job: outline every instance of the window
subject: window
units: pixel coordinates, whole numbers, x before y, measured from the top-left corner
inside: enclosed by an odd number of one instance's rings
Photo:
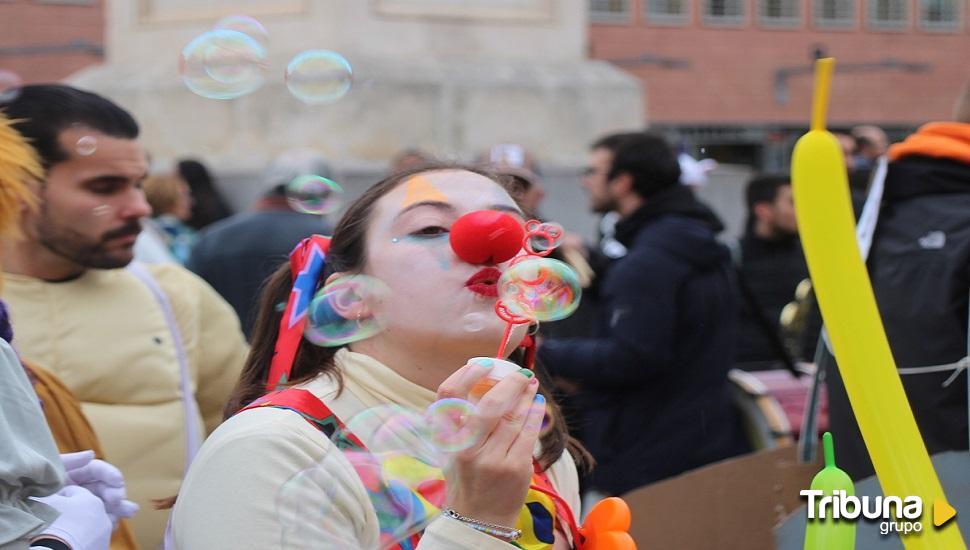
[[[647,17],[650,22],[660,24],[684,24],[688,22],[690,6],[689,0],[646,0],[645,3],[647,7]]]
[[[814,16],[816,26],[823,27],[851,27],[855,25],[855,5],[854,0],[815,0],[814,5]]]
[[[902,29],[906,27],[908,23],[908,0],[869,0],[869,25],[875,28],[892,29]]]
[[[607,22],[624,22],[629,20],[629,0],[590,0],[590,15],[592,21]]]
[[[759,0],[758,4],[759,10],[759,19],[762,24],[773,26],[794,26],[799,25],[801,21],[800,4],[799,0]]]
[[[959,29],[962,17],[959,0],[920,0],[920,23],[923,28],[934,30],[954,30]]]
[[[706,23],[713,24],[739,25],[745,23],[745,9],[744,0],[704,0],[704,19]]]

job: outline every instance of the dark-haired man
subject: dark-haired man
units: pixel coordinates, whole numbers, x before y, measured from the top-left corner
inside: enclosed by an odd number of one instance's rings
[[[4,298],[9,304],[19,352],[27,359],[54,372],[78,397],[85,413],[102,440],[104,451],[125,475],[130,496],[142,509],[132,522],[140,547],[157,548],[161,543],[167,512],[152,510],[151,500],[176,495],[187,457],[203,436],[221,422],[223,405],[237,378],[247,350],[234,312],[209,286],[180,266],[132,264],[134,242],[141,228],[140,220],[151,212],[140,186],[147,170],[146,155],[138,140],[139,127],[129,113],[103,97],[62,85],[24,86],[16,97],[0,106],[39,153],[45,171],[44,180],[32,184],[39,203],[36,209],[25,208],[20,227],[23,238],[3,240]]]
[[[777,363],[786,359],[779,348],[781,337],[779,322],[782,309],[793,300],[796,288],[800,282],[808,277],[807,267],[798,237],[797,225],[789,175],[768,174],[756,177],[749,182],[746,191],[748,217],[745,232],[739,243],[739,273],[747,295],[742,307],[737,360],[747,370],[777,368]]]
[[[594,212],[618,212],[615,237],[627,252],[613,262],[600,287],[600,311],[594,337],[543,341],[538,357],[554,376],[571,381],[582,388],[579,398],[584,416],[583,440],[598,463],[589,482],[593,491],[615,495],[742,452],[745,448],[726,382],[733,355],[737,312],[730,254],[714,237],[723,227],[714,214],[694,197],[690,188],[679,184],[680,170],[675,153],[661,137],[646,132],[621,136],[612,150],[593,146],[590,172],[584,181]]]

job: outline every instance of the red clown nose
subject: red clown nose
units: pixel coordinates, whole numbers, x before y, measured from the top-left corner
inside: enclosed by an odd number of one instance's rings
[[[456,255],[464,261],[473,265],[490,264],[497,264],[508,261],[518,254],[521,249],[525,233],[522,224],[509,214],[493,210],[478,210],[461,216],[453,225],[450,231],[450,244]]]

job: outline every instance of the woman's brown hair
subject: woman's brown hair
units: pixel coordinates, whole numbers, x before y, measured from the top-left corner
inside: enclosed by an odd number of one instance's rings
[[[183,188],[188,189],[188,183],[177,174],[156,174],[148,176],[142,184],[146,199],[153,211],[152,215],[156,217],[165,214],[170,214],[174,211]]]
[[[292,280],[288,261],[268,278],[262,291],[250,352],[240,378],[226,407],[226,415],[231,416],[265,393],[265,385],[273,355],[283,310],[280,306],[286,303],[291,292]],[[379,199],[413,175],[426,172],[451,169],[468,171],[482,175],[507,188],[506,183],[494,175],[476,168],[461,166],[436,165],[421,167],[393,174],[372,186],[350,205],[335,228],[321,281],[325,281],[330,274],[337,272],[360,272],[364,267],[366,256],[365,245],[368,227],[375,205]],[[570,437],[560,409],[546,389],[548,381],[543,369],[537,366],[537,377],[540,381],[540,393],[546,395],[551,422],[550,427],[541,437],[542,449],[539,461],[543,468],[548,468],[568,446],[577,462],[588,462],[588,453]],[[341,375],[333,359],[339,347],[320,347],[304,339],[300,343],[294,360],[288,384],[293,385],[303,383],[321,375],[331,376],[341,385]],[[521,352],[517,351],[510,359],[516,362],[522,362]]]

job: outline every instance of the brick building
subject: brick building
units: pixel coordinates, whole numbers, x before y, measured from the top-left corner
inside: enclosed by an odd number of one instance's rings
[[[1,0],[0,5],[0,70],[12,71],[25,83],[32,83],[58,81],[91,64],[102,62],[104,33],[103,0]]]
[[[811,61],[818,55],[831,55],[838,59],[830,110],[830,126],[843,129],[859,123],[877,123],[898,139],[926,120],[947,119],[960,86],[970,75],[970,0],[589,0],[589,56],[610,61],[644,81],[646,118],[654,128],[663,130],[693,153],[704,147],[706,156],[767,169],[786,167],[793,142],[805,130],[811,91]],[[103,61],[105,29],[104,0],[0,0],[0,69],[13,71],[26,83],[61,80],[85,66]]]
[[[967,0],[590,0],[590,57],[614,62],[644,81],[647,118],[653,128],[662,130],[694,152],[704,146],[708,157],[772,170],[786,167],[794,140],[806,129],[810,106],[812,60],[819,55],[836,57],[837,65],[829,114],[830,127],[844,128],[863,123],[879,124],[897,139],[925,121],[948,119],[960,88],[970,75],[970,17]]]

